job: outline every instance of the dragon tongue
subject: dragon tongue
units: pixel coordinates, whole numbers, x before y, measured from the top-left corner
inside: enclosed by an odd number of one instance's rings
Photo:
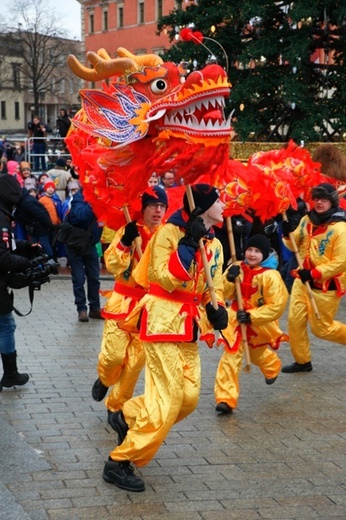
[[[218,120],[222,120],[223,118],[222,114],[220,110],[212,110],[214,111],[209,111],[203,115],[203,120],[206,122],[210,120],[214,121]]]

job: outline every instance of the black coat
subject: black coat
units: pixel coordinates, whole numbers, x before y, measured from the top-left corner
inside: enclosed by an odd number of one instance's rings
[[[7,204],[6,195],[4,186],[0,186],[2,190],[0,200],[0,314],[7,314],[13,310],[13,303],[11,294],[9,293],[5,279],[5,275],[9,272],[25,272],[31,265],[30,261],[24,256],[30,248],[30,244],[26,241],[13,241],[12,234],[11,213],[9,208],[10,204]]]
[[[14,217],[16,221],[24,227],[32,235],[40,237],[49,235],[54,226],[47,210],[36,198],[29,194],[27,188],[22,188],[22,197],[17,205]]]

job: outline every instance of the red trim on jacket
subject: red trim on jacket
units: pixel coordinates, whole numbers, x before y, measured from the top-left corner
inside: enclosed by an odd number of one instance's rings
[[[170,257],[168,264],[168,269],[171,274],[176,278],[183,281],[190,281],[192,278],[185,268],[181,262],[177,249]]]

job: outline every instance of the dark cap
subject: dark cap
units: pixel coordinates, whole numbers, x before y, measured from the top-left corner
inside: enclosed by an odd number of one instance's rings
[[[263,256],[263,260],[262,261],[268,258],[271,248],[271,244],[269,240],[266,236],[260,234],[256,234],[249,238],[249,239],[246,244],[246,250],[250,247],[252,247],[256,248],[260,250]]]
[[[329,200],[332,204],[332,206],[337,207],[339,206],[339,198],[338,193],[334,186],[332,184],[328,183],[322,183],[312,189],[312,199],[322,198],[323,199]]]
[[[160,203],[165,204],[167,208],[168,206],[168,201],[167,196],[165,191],[162,187],[158,186],[154,186],[147,188],[142,195],[142,212],[148,204],[153,203]]]
[[[200,208],[200,213],[206,212],[214,203],[218,199],[220,195],[218,189],[213,186],[206,184],[196,184],[191,186],[194,202],[196,208]],[[187,195],[185,192],[183,199],[184,210],[189,214],[191,213],[190,210]]]

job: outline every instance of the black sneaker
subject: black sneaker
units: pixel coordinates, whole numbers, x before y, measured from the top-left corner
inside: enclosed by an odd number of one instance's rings
[[[94,400],[99,402],[103,400],[107,393],[108,389],[101,381],[99,377],[95,382],[92,388],[92,396]]]
[[[221,402],[217,404],[215,409],[216,411],[221,413],[228,414],[232,413],[232,409],[228,404],[224,402]]]
[[[120,411],[114,412],[108,412],[108,422],[112,428],[118,435],[118,445],[120,445],[124,440],[127,434],[128,429],[129,429],[124,417],[124,416],[121,410]]]
[[[103,475],[103,479],[107,482],[115,484],[118,487],[127,491],[140,492],[145,490],[145,485],[143,480],[139,477],[134,474],[134,470],[129,461],[120,462],[109,459],[106,464],[104,468]]]
[[[276,381],[278,376],[271,378],[265,378],[265,381],[267,385],[271,385]]]
[[[292,363],[292,364],[284,366],[281,370],[281,372],[286,373],[304,372],[308,372],[312,371],[313,368],[311,362],[303,363],[305,364],[300,364],[296,362]]]

